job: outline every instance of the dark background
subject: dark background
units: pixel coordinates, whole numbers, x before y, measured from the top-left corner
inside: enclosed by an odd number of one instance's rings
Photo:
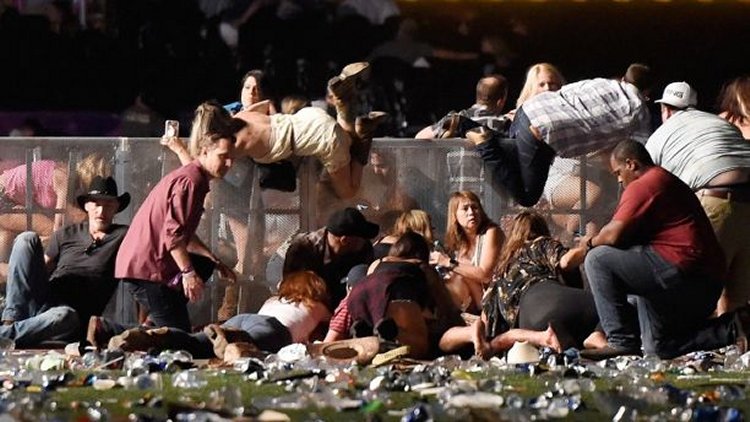
[[[326,79],[348,61],[364,59],[374,46],[395,32],[396,21],[377,28],[335,18],[330,2],[293,21],[279,22],[271,10],[260,14],[240,30],[240,48],[233,53],[218,37],[215,22],[206,21],[193,0],[109,0],[105,11],[106,27],[101,30],[71,28],[58,34],[50,31],[44,16],[19,16],[7,10],[0,18],[0,111],[75,110],[119,112],[130,105],[137,94],[142,93],[154,109],[165,117],[186,115],[201,101],[213,97],[225,102],[237,101],[240,77],[250,68],[260,67],[271,73],[275,98],[291,93],[302,93],[310,97],[321,96]],[[399,3],[403,17],[411,17],[419,21],[421,38],[433,46],[463,51],[478,51],[482,35],[500,36],[509,47],[508,64],[493,68],[511,79],[510,103],[514,102],[528,66],[541,60],[557,65],[569,82],[592,77],[621,75],[628,64],[637,61],[651,65],[658,79],[655,97],[669,81],[686,80],[699,90],[699,108],[712,110],[721,85],[729,79],[748,72],[750,2],[654,2],[650,1],[526,2],[456,2],[424,1]],[[408,78],[412,113],[410,124],[419,125],[452,110],[472,104],[475,81],[489,68],[487,56],[463,62],[433,60],[431,69]],[[463,20],[469,30],[462,35],[457,31]]]

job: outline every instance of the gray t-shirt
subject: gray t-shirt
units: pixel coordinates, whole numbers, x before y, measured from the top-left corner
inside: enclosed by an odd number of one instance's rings
[[[646,147],[654,162],[674,174],[693,189],[705,187],[713,178],[722,173],[741,168],[750,168],[750,143],[744,140],[739,130],[725,120],[715,115],[694,109],[688,109],[674,114],[648,138]]]

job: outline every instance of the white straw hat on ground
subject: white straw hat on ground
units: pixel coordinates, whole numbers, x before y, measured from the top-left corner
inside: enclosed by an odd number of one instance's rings
[[[525,341],[520,342],[515,342],[513,346],[508,350],[506,359],[508,364],[523,364],[539,362],[539,350],[534,346]]]

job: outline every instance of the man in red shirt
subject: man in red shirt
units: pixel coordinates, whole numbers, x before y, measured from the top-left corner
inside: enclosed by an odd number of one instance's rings
[[[193,161],[169,173],[154,187],[137,212],[119,250],[115,268],[115,277],[123,279],[135,300],[148,309],[151,322],[158,327],[172,327],[191,332],[191,325],[186,305],[188,301],[194,302],[200,299],[207,279],[215,267],[226,277],[234,281],[235,274],[216,257],[195,234],[202,215],[204,199],[209,190],[209,180],[224,176],[232,164],[235,133],[241,128],[242,122],[233,119],[225,122],[218,121],[210,125],[212,132],[203,136],[199,142],[199,153]]]
[[[646,354],[655,354],[662,358],[671,358],[696,350],[710,350],[744,339],[743,323],[747,314],[746,309],[709,320],[723,286],[724,270],[724,257],[706,214],[692,190],[675,176],[654,164],[644,146],[636,141],[628,140],[619,143],[612,152],[610,163],[613,173],[625,189],[611,221],[595,236],[586,240],[585,268],[602,326],[607,336],[608,347],[582,351],[581,356],[595,359],[627,354],[640,354],[641,343]],[[637,307],[628,304],[628,294],[636,297]]]

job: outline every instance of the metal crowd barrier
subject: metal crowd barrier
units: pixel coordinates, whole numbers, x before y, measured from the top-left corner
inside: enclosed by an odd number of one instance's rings
[[[452,191],[471,190],[478,194],[488,215],[500,223],[520,209],[497,187],[492,185],[491,179],[477,153],[462,140],[420,141],[409,139],[384,138],[375,140],[371,160],[378,165],[365,167],[361,192],[354,198],[346,201],[336,198],[321,172],[320,164],[314,159],[297,160],[297,189],[290,193],[259,189],[256,167],[248,160],[238,160],[223,181],[214,182],[198,234],[227,260],[238,261],[243,270],[240,276],[241,297],[238,305],[241,311],[254,312],[273,291],[279,279],[286,241],[294,234],[322,227],[330,213],[345,206],[356,206],[371,220],[377,222],[385,232],[402,210],[416,206],[430,213],[438,235],[442,236],[445,229],[448,198]],[[177,158],[162,146],[157,138],[0,138],[0,172],[26,164],[26,205],[0,211],[9,214],[25,214],[28,229],[35,213],[65,213],[65,209],[43,209],[33,202],[31,163],[40,160],[53,160],[68,171],[67,203],[75,204],[75,197],[82,192],[74,176],[79,163],[92,154],[99,154],[109,162],[121,192],[129,192],[132,197],[131,205],[116,216],[115,222],[127,225],[152,188],[165,174],[179,166]],[[579,222],[574,230],[559,227],[554,233],[570,241],[574,231],[584,232],[585,222],[591,220],[605,221],[611,214],[616,198],[617,185],[607,171],[593,167],[584,159],[577,161],[578,182],[562,187],[580,199],[580,204],[564,208],[552,207],[543,199],[536,208],[548,218],[551,227],[558,227],[553,223],[576,215]],[[191,307],[191,315],[196,325],[214,320],[222,298],[223,284],[216,281],[203,300]],[[106,312],[126,322],[135,322],[134,305],[122,287]],[[591,194],[586,189],[587,180],[596,183],[607,198],[595,207],[582,206]],[[10,244],[0,245],[1,250],[10,251]],[[7,262],[7,256],[0,256],[0,262]],[[3,236],[7,243],[13,236]]]

